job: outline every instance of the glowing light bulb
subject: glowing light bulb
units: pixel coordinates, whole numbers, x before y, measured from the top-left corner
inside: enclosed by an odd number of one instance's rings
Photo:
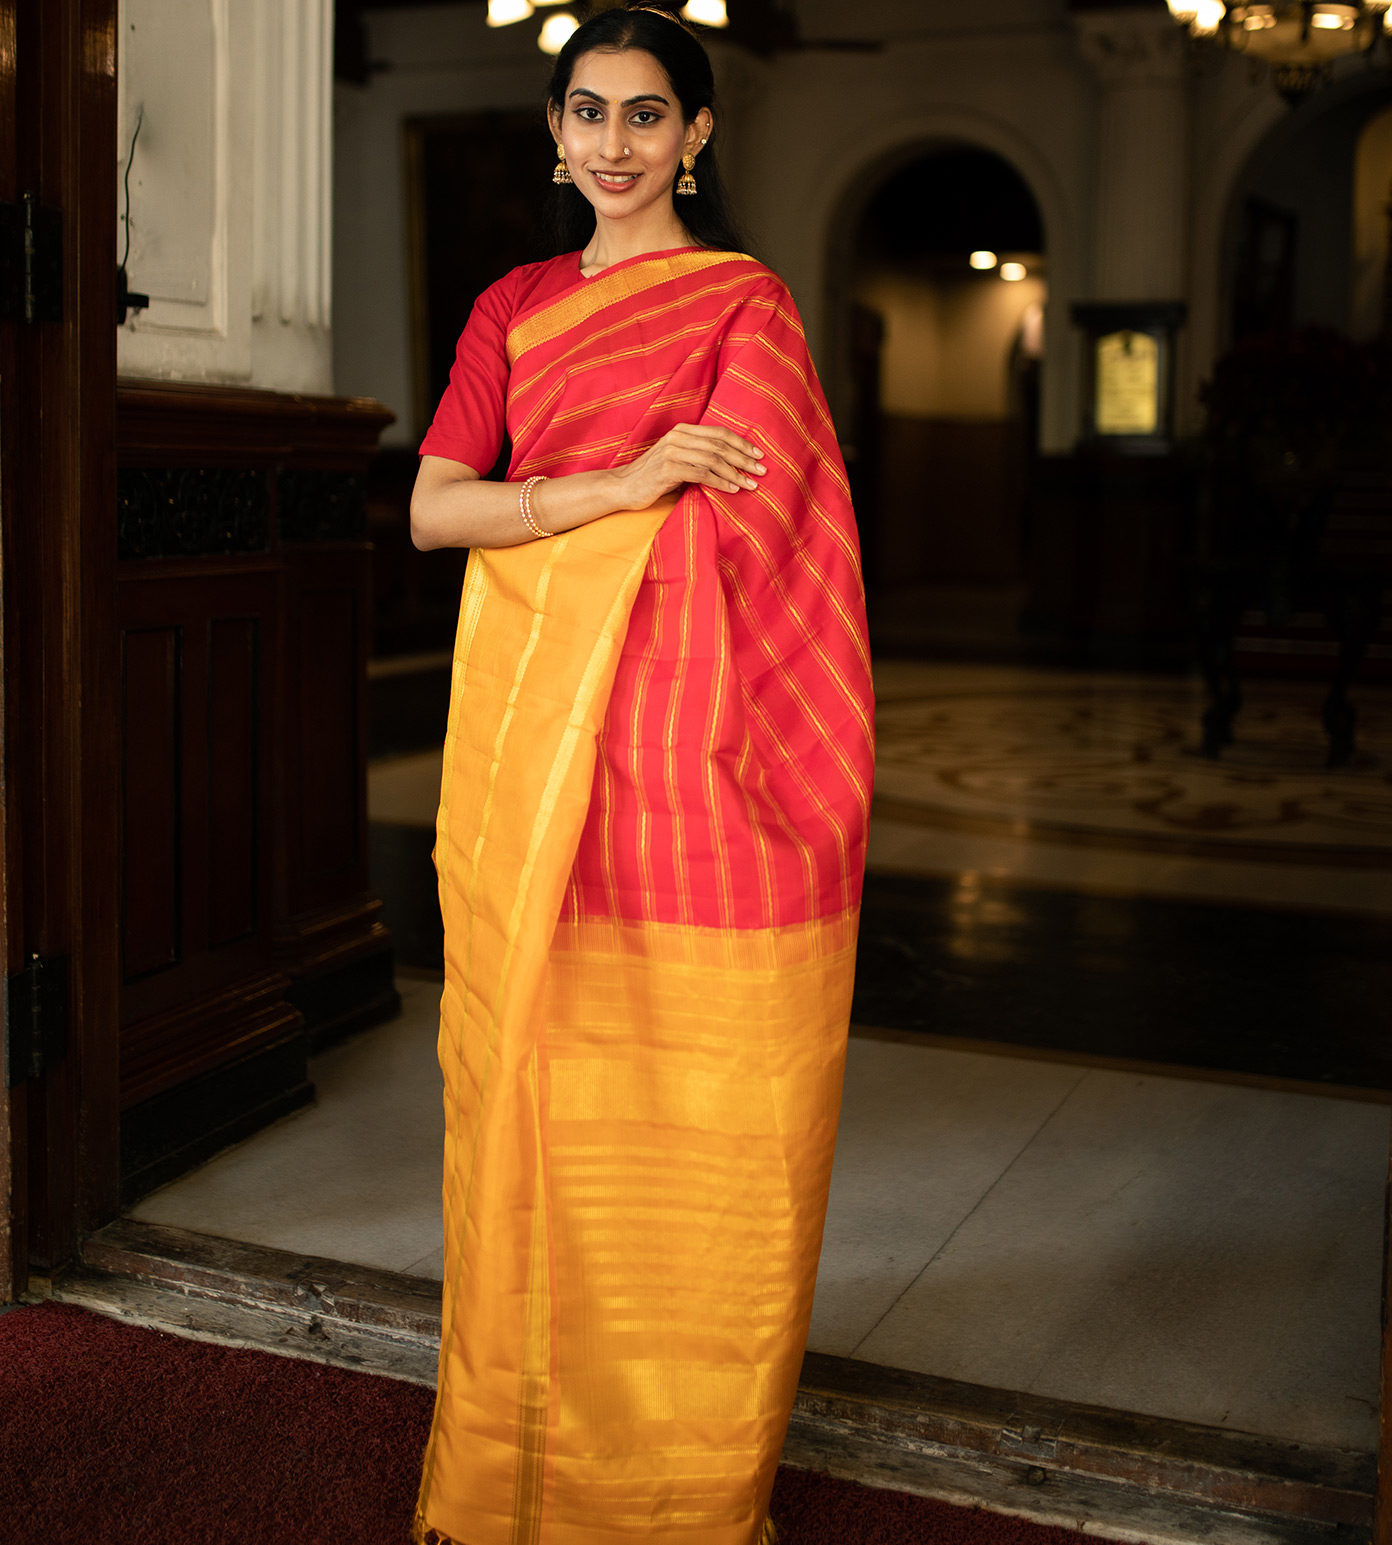
[[[1312,28],[1324,30],[1352,30],[1356,23],[1358,11],[1357,7],[1347,4],[1324,4],[1317,7],[1311,15],[1310,22]]]
[[[1196,0],[1194,18],[1191,24],[1191,30],[1197,35],[1203,36],[1216,34],[1226,14],[1226,8],[1221,0]]]
[[[688,21],[712,27],[724,27],[728,25],[728,18],[725,0],[687,0],[680,14]]]
[[[1167,0],[1168,5],[1172,19],[1183,25],[1188,25],[1194,21],[1196,14],[1194,0]]]
[[[533,7],[530,0],[488,0],[487,25],[491,27],[500,27],[525,20],[533,14]]]
[[[549,15],[543,23],[538,40],[538,45],[543,52],[552,55],[558,54],[579,26],[578,20],[569,12],[562,11]]]
[[[1005,262],[1000,265],[999,273],[1002,280],[1014,282],[1024,279],[1027,273],[1025,266],[1018,262]]]
[[[971,253],[969,259],[970,266],[977,270],[988,270],[994,268],[997,262],[997,255],[993,252],[986,250],[978,250]]]

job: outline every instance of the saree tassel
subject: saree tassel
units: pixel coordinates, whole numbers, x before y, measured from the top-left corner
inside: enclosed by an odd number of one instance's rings
[[[411,1532],[411,1545],[458,1545],[453,1539],[432,1526],[428,1526],[423,1515],[417,1512],[413,1520]]]

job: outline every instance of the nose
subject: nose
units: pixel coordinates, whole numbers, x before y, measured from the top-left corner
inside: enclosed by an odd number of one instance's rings
[[[623,126],[617,119],[611,117],[607,125],[602,141],[601,148],[607,164],[616,166],[623,160]]]

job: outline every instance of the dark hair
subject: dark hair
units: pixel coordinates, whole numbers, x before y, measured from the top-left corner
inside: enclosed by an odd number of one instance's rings
[[[595,14],[572,34],[557,57],[547,99],[562,112],[576,61],[591,50],[626,51],[634,48],[652,54],[667,76],[678,99],[685,123],[690,123],[701,109],[714,106],[714,79],[709,58],[696,36],[673,13],[633,8],[613,8]],[[697,243],[717,250],[748,251],[747,242],[735,219],[719,172],[715,152],[718,129],[714,129],[696,164],[697,194],[673,199],[673,208]],[[573,184],[557,186],[548,214],[548,233],[555,255],[584,248],[595,230],[595,210]]]

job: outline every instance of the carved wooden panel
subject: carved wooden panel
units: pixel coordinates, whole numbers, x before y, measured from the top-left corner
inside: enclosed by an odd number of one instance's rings
[[[124,813],[123,1068],[141,1067],[141,1093],[188,1074],[176,1046],[158,1076],[142,1060],[151,1048],[152,1022],[185,1004],[244,991],[255,998],[264,994],[266,976],[278,974],[271,958],[272,761],[278,619],[276,578],[264,561],[260,570],[200,575],[169,565],[123,573],[118,602],[124,668],[122,797]]]
[[[236,469],[123,467],[119,472],[117,521],[119,558],[125,560],[265,550],[270,538],[270,497],[268,475],[262,470]]]
[[[370,554],[362,542],[285,549],[287,638],[285,761],[286,829],[282,853],[283,886],[277,908],[282,958],[313,975],[385,947],[386,935],[378,918],[380,903],[371,894],[367,866],[366,793],[366,666],[369,630]]]
[[[183,649],[179,626],[129,627],[122,637],[122,741],[126,760],[122,790],[122,976],[127,985],[176,964],[181,955],[182,787],[182,741],[180,671]]]
[[[321,582],[307,584],[298,594],[296,711],[292,731],[296,741],[299,824],[299,851],[294,895],[302,907],[321,899],[325,883],[332,884],[346,871],[361,865],[361,834],[358,829],[358,785],[363,761],[359,733],[359,684],[341,668],[344,660],[355,659],[359,652],[357,592],[350,583],[334,585]]]
[[[265,708],[261,688],[261,622],[254,616],[213,618],[209,635],[208,742],[208,864],[209,948],[217,949],[254,934],[262,917],[258,884],[265,867],[263,844],[254,840],[264,824],[258,772],[265,755],[261,721]]]

